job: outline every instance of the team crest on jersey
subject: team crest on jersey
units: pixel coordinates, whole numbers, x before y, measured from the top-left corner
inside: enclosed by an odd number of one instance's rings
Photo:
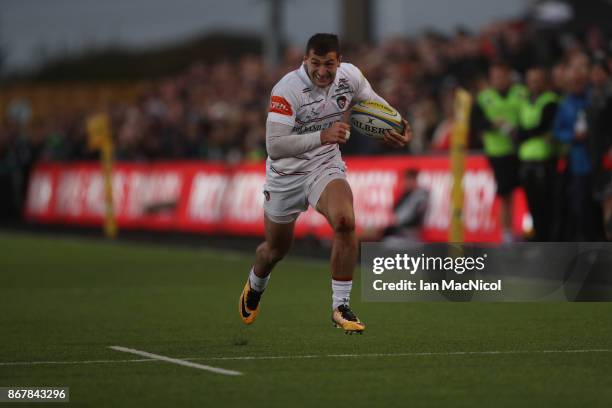
[[[344,96],[340,96],[336,99],[337,103],[337,104],[340,109],[344,109],[347,103],[347,98]]]
[[[265,200],[268,201],[270,200],[270,192],[266,190],[264,190],[263,193],[265,197]]]
[[[269,112],[274,112],[282,115],[293,116],[293,110],[291,105],[284,97],[278,96],[272,96],[270,101]]]

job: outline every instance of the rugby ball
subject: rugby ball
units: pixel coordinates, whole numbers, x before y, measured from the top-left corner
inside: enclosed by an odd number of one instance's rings
[[[395,130],[401,134],[404,130],[401,116],[395,109],[385,104],[373,101],[361,101],[352,108],[350,118],[350,124],[355,131],[369,137],[379,139],[383,138],[385,130]]]

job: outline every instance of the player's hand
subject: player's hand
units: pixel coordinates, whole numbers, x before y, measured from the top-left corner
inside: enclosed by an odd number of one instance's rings
[[[394,130],[386,131],[383,135],[383,139],[384,143],[392,147],[396,148],[400,148],[404,147],[411,141],[413,136],[411,127],[406,120],[402,119],[402,122],[404,126],[404,132],[401,134]]]
[[[346,143],[350,135],[350,127],[347,123],[339,122],[334,122],[332,126],[325,130],[321,131],[321,145],[337,144],[335,143],[342,144]]]

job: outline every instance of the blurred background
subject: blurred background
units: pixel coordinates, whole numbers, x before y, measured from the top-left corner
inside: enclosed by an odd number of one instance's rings
[[[515,193],[511,222],[500,221],[500,200],[495,198],[495,181],[483,154],[481,136],[473,130],[468,139],[469,156],[466,163],[464,217],[466,240],[495,241],[507,239],[570,240],[604,240],[612,213],[610,178],[610,116],[612,53],[612,2],[607,0],[576,1],[550,0],[465,1],[335,0],[228,0],[221,2],[201,0],[100,2],[93,0],[3,0],[0,6],[0,217],[4,225],[101,225],[105,209],[98,151],[91,149],[86,120],[96,113],[108,114],[113,145],[114,172],[112,187],[115,218],[120,228],[204,233],[210,235],[260,235],[266,113],[271,88],[284,74],[301,66],[306,39],[318,31],[339,33],[343,47],[343,59],[358,66],[377,92],[411,122],[415,138],[406,151],[393,151],[365,137],[354,137],[342,150],[353,176],[360,236],[377,240],[402,228],[409,239],[447,240],[450,221],[449,149],[455,113],[454,97],[457,87],[465,88],[475,97],[491,86],[491,65],[501,61],[510,68],[511,83],[524,84],[529,68],[544,67],[546,89],[561,97],[584,93],[590,131],[587,139],[588,182],[574,184],[572,142],[555,135],[552,122],[542,132],[570,149],[546,158],[556,168],[548,182],[556,191],[540,199],[557,218],[546,222],[547,230],[571,218],[577,225],[569,230],[537,236],[524,188]],[[329,237],[316,214],[304,216],[297,236]],[[414,190],[421,188],[426,196],[409,217],[402,218],[400,208]],[[571,85],[577,81],[574,61],[583,57],[584,87],[575,90]],[[600,216],[584,220],[594,209]]]

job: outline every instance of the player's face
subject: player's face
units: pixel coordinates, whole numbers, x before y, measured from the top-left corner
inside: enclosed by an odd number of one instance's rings
[[[319,87],[326,87],[332,83],[335,77],[338,68],[340,64],[340,56],[334,51],[330,52],[325,55],[317,55],[312,48],[304,58],[304,62],[306,66],[308,74],[313,83]]]

